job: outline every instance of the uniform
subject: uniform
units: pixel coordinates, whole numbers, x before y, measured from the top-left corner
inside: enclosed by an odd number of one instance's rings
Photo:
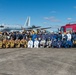
[[[5,38],[3,41],[3,46],[1,47],[6,48],[6,44],[7,40]]]
[[[57,46],[57,40],[55,39],[53,39],[51,44],[52,48],[56,48]]]
[[[10,48],[10,41],[8,39],[6,43],[6,48]]]
[[[18,48],[20,47],[20,41],[21,40],[17,39],[15,41],[15,47]]]
[[[72,38],[72,36],[69,32],[67,35],[67,45],[68,47],[72,47],[72,40],[71,42]]]
[[[46,44],[47,44],[47,47],[51,47],[51,45],[52,41],[49,39]]]
[[[43,38],[40,42],[40,47],[45,47],[45,44],[46,42]]]
[[[40,41],[36,40],[34,42],[34,48],[38,48],[39,46],[39,42]]]
[[[15,42],[12,38],[10,41],[10,47],[13,48],[14,48],[15,44]]]
[[[20,42],[21,47],[25,47],[26,49],[27,45],[27,41],[24,39],[23,38]]]
[[[68,33],[67,36],[67,41],[72,39],[72,37],[70,33]]]
[[[0,47],[1,49],[3,44],[1,40],[0,39]]]
[[[76,33],[74,34],[73,35],[73,46],[76,47]]]
[[[28,42],[28,48],[33,48],[33,41],[30,39]]]
[[[59,40],[58,39],[56,47],[59,48],[63,47],[62,46],[62,42],[63,41]]]

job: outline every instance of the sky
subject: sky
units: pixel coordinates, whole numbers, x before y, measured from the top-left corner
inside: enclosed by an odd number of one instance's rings
[[[76,0],[0,0],[0,24],[4,24],[2,23],[10,25],[14,25],[18,24],[23,26],[28,16],[30,16],[31,20],[31,25],[33,25],[45,27],[51,26],[53,31],[53,29],[55,29],[60,26],[65,25],[65,24],[71,22],[69,23],[75,22],[76,24]]]

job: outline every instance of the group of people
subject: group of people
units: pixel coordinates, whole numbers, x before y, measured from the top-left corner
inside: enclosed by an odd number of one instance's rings
[[[0,48],[21,48],[19,47],[28,48],[40,48],[38,47],[42,48],[43,47],[44,48],[46,47],[51,48],[49,47],[56,48],[60,48],[64,47],[62,48],[76,47],[76,33],[69,33],[71,32],[64,33],[58,32],[60,33],[47,33],[46,31],[42,32],[28,31],[26,32],[21,32],[23,33],[17,32],[13,32],[9,33],[7,32],[3,32],[0,36]]]

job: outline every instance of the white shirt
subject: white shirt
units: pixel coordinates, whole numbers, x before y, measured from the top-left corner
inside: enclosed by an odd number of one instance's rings
[[[31,40],[29,40],[28,43],[28,45],[33,45],[33,41]]]
[[[36,39],[34,42],[34,45],[38,45],[39,43],[38,39],[37,41]]]
[[[46,41],[45,40],[41,40],[40,44],[44,45]]]
[[[72,38],[70,33],[68,33],[67,36],[67,40],[71,40],[71,38]]]

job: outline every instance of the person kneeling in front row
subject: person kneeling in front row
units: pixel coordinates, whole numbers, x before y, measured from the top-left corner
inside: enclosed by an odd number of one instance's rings
[[[39,40],[38,42],[37,37],[34,42],[34,48],[38,48],[39,46]]]
[[[33,48],[33,42],[30,37],[28,43],[28,48]]]

